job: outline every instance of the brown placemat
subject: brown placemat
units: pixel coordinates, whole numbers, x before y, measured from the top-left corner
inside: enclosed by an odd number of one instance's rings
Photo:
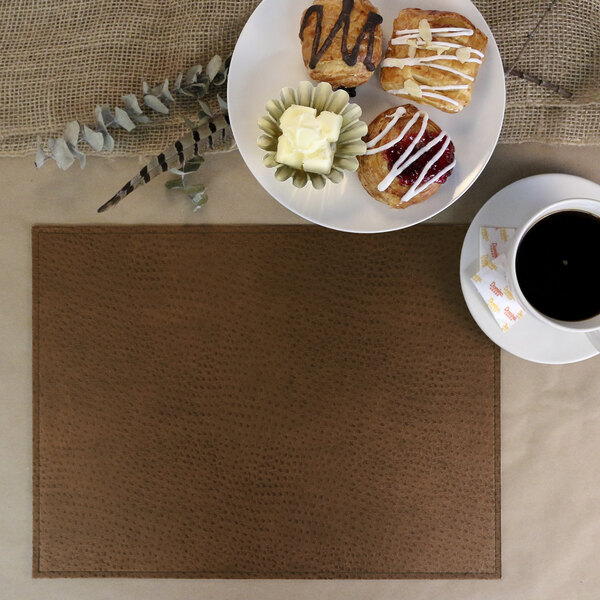
[[[429,225],[377,236],[356,236],[313,227],[38,227],[33,229],[34,485],[33,575],[39,577],[104,576],[218,578],[491,578],[500,577],[499,352],[470,319],[459,288],[458,265],[465,226]]]

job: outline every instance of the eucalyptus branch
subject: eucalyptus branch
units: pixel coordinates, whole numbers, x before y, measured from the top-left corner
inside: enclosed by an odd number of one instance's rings
[[[139,124],[148,124],[151,119],[140,106],[140,102],[135,94],[122,95],[123,106],[112,109],[107,105],[97,105],[94,112],[95,122],[94,126],[82,125],[76,120],[69,122],[64,128],[62,137],[48,139],[44,148],[39,135],[35,163],[38,169],[49,160],[53,159],[61,170],[67,170],[77,159],[82,169],[86,166],[86,156],[79,144],[85,144],[95,152],[110,152],[114,151],[115,141],[108,129],[122,128],[129,132],[136,128]],[[185,73],[179,74],[172,88],[170,88],[168,79],[152,89],[145,80],[142,84],[142,99],[141,104],[151,111],[149,114],[169,114],[170,108],[175,102],[175,95],[180,95],[196,98],[203,110],[207,105],[201,100],[215,87],[223,86],[227,78],[230,62],[230,57],[224,61],[217,55],[211,59],[204,69],[202,65],[195,65]]]

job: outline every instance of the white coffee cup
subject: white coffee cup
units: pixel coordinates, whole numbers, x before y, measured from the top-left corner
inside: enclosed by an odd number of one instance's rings
[[[529,303],[519,284],[516,269],[516,260],[519,247],[524,237],[533,226],[545,217],[558,212],[569,211],[581,211],[600,218],[600,200],[576,198],[556,202],[537,212],[519,228],[511,241],[510,247],[507,252],[509,284],[517,300],[526,312],[543,322],[557,329],[574,333],[579,333],[587,335],[594,346],[600,350],[600,314],[588,319],[577,321],[565,321],[552,318],[540,312]],[[600,275],[596,273],[590,273],[590,277],[596,277],[600,280]],[[600,249],[598,259],[600,263]],[[600,239],[597,246],[600,248]]]

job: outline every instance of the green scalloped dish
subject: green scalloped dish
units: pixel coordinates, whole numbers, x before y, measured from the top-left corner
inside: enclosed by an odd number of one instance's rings
[[[315,189],[322,189],[328,180],[335,184],[342,182],[344,178],[344,171],[355,172],[358,168],[357,156],[363,155],[366,151],[366,145],[362,138],[368,131],[367,124],[360,120],[363,111],[358,105],[350,103],[348,93],[343,90],[334,91],[329,83],[321,82],[316,87],[307,81],[302,81],[296,89],[287,87],[282,89],[279,99],[270,100],[266,105],[267,114],[258,121],[258,126],[264,132],[257,140],[258,146],[267,152],[262,161],[267,168],[275,168],[275,178],[281,182],[291,179],[295,187],[302,188],[310,182]],[[297,105],[315,108],[318,116],[323,110],[341,115],[343,119],[339,138],[336,143],[333,164],[330,172],[324,175],[305,171],[276,161],[277,146],[279,138],[282,134],[280,123],[281,116],[291,105]]]

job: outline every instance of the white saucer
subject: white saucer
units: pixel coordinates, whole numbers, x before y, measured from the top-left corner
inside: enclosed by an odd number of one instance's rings
[[[481,226],[500,227],[518,227],[539,210],[552,203],[563,199],[576,197],[600,199],[600,185],[576,176],[561,174],[544,174],[526,178],[510,185],[493,196],[481,209],[471,224],[463,244],[460,265],[461,286],[466,303],[474,319],[486,335],[503,349],[523,359],[543,364],[564,364],[577,362],[598,355],[599,351],[592,345],[585,334],[563,332],[543,323],[531,315],[527,315],[506,332],[502,332],[470,279],[479,269],[479,234]]]

